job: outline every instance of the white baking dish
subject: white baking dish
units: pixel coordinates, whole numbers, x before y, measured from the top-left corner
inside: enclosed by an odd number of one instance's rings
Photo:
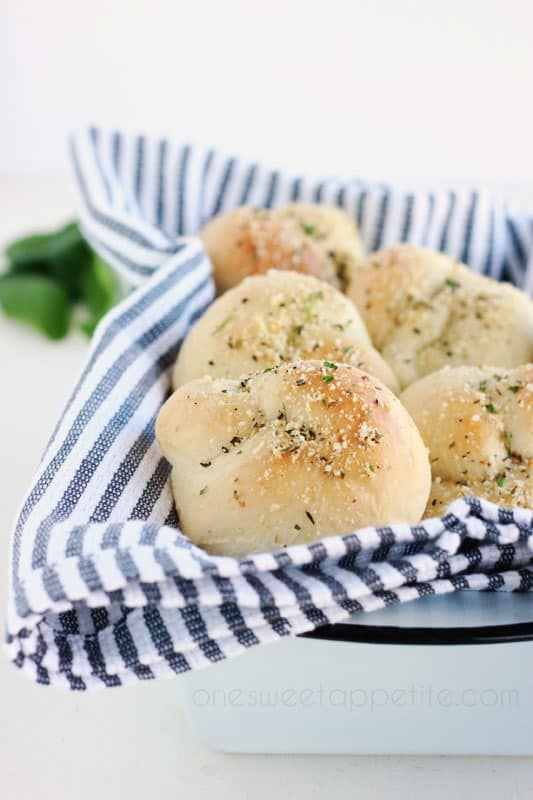
[[[533,674],[529,666],[533,657],[533,605],[528,595],[460,592],[447,597],[430,597],[370,614],[354,616],[345,624],[322,628],[305,637],[287,638],[267,649],[254,648],[240,658],[183,676],[179,682],[188,719],[199,737],[211,747],[228,752],[257,753],[436,754],[533,755]]]

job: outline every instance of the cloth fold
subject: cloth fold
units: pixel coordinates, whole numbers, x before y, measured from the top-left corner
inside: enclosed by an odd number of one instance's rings
[[[210,265],[196,232],[214,213],[242,202],[271,207],[292,200],[336,202],[356,216],[369,249],[404,239],[442,249],[468,262],[473,269],[526,286],[533,285],[529,263],[533,249],[533,220],[478,192],[407,193],[358,181],[309,181],[170,141],[92,129],[74,135],[70,146],[79,194],[81,225],[93,245],[136,289],[99,324],[82,371],[49,442],[22,507],[12,540],[7,646],[11,660],[37,682],[81,690],[182,673],[243,652],[250,646],[269,643],[393,603],[459,590],[530,591],[533,585],[532,551],[533,511],[524,509],[502,509],[479,499],[456,500],[444,516],[412,527],[402,524],[358,530],[348,535],[238,560],[211,556],[192,544],[179,530],[168,481],[169,467],[154,441],[154,419],[171,386],[169,373],[183,336],[215,296]]]

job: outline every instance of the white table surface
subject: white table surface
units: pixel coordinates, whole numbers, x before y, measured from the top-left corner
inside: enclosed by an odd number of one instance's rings
[[[270,798],[281,789],[290,798],[410,798],[505,798],[511,800],[533,797],[533,759],[230,756],[209,751],[194,739],[181,715],[175,679],[88,694],[69,694],[33,685],[2,657],[0,661],[0,797],[9,800],[74,798],[78,800],[104,800],[171,797],[204,798]],[[51,344],[22,326],[0,317],[0,361],[2,372],[0,403],[0,477],[1,481],[0,528],[4,539],[0,548],[0,597],[5,599],[9,533],[14,514],[56,416],[84,358],[88,342],[80,335],[72,335],[67,341]],[[57,225],[72,214],[71,195],[68,186],[17,182],[0,186],[0,240],[4,242],[33,228]]]

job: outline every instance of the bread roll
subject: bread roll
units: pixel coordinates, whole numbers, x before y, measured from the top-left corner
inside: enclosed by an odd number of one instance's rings
[[[473,367],[445,368],[414,383],[401,394],[401,400],[415,421],[430,452],[433,476],[432,490],[426,516],[439,515],[453,499],[463,496],[479,496],[504,506],[533,507],[533,364],[526,364],[511,370]]]
[[[346,288],[355,262],[361,259],[362,246],[354,224],[342,210],[324,206],[293,204],[280,211],[253,208],[242,206],[218,215],[207,224],[200,235],[212,263],[215,283],[219,294],[236,285],[247,276],[266,272],[270,269],[291,270],[312,275],[339,288]]]
[[[336,271],[337,286],[342,292],[346,292],[351,284],[353,276],[358,264],[363,262],[365,257],[363,244],[354,220],[342,208],[320,204],[291,203],[282,208],[279,212],[284,216],[296,220],[302,228],[321,248],[334,263]]]
[[[395,396],[381,382],[354,367],[317,361],[305,361],[277,367],[236,380],[203,378],[189,383],[177,390],[162,407],[156,423],[156,436],[163,453],[172,465],[172,485],[181,528],[192,541],[212,553],[241,557],[249,553],[275,550],[290,544],[311,542],[325,536],[347,533],[361,526],[418,521],[426,504],[430,487],[430,471],[427,452],[411,418]]]
[[[281,363],[310,358],[349,363],[376,376],[394,391],[398,391],[398,384],[389,366],[372,346],[365,327],[354,305],[331,286],[310,276],[289,272],[271,270],[267,274],[250,277],[217,299],[191,329],[181,348],[174,371],[174,387],[203,376],[232,378]]]
[[[372,255],[364,266],[358,268],[356,281],[352,284],[350,295],[362,314],[374,344],[391,366],[403,387],[444,366],[491,364],[500,367],[512,367],[533,360],[533,304],[524,293],[508,284],[497,282],[475,273],[446,255],[410,245],[399,245]]]

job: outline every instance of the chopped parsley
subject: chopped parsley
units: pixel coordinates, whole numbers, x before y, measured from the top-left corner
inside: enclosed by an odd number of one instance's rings
[[[458,289],[456,288],[460,287],[460,283],[456,280],[454,278],[448,277],[445,280],[445,284],[451,288],[453,290]]]
[[[484,379],[484,381],[480,382],[478,388],[480,392],[486,392],[487,388],[487,383]]]
[[[334,376],[332,375],[326,375],[324,376],[323,377],[323,381],[328,384],[334,380]]]
[[[493,404],[491,403],[489,403],[485,405],[485,407],[489,413],[493,414],[497,413],[497,412]]]
[[[508,387],[509,391],[510,391],[513,393],[517,393],[520,389],[521,387],[518,385],[513,385]]]
[[[296,347],[298,341],[298,337],[301,336],[303,329],[303,325],[299,325],[293,327],[291,336],[288,342],[289,346]]]
[[[497,478],[497,483],[498,487],[502,488],[504,484],[504,481],[505,479],[503,475],[499,475]]]
[[[304,307],[306,318],[308,321],[312,319],[312,315],[313,307],[317,300],[324,300],[324,294],[322,290],[319,290],[308,295],[304,303]]]
[[[316,226],[310,223],[307,223],[303,221],[301,223],[301,227],[304,233],[310,236],[314,235],[316,231]]]
[[[217,326],[215,328],[212,332],[212,335],[215,335],[223,329],[232,319],[233,314],[230,314]]]
[[[323,362],[323,366],[326,368],[330,369],[337,370],[338,366],[338,365],[332,362],[326,360]]]
[[[339,282],[339,288],[343,293],[347,291],[350,283],[348,271],[348,265],[346,261],[340,253],[333,253],[333,260],[336,266],[336,275]]]

